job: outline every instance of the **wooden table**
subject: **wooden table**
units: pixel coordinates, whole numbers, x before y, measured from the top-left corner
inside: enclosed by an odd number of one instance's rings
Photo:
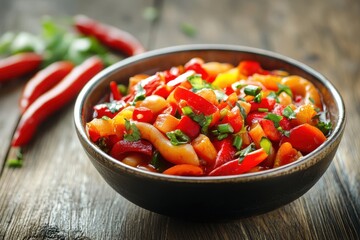
[[[73,102],[58,112],[42,125],[33,141],[25,149],[25,160],[22,168],[15,169],[4,166],[13,132],[19,119],[18,100],[25,79],[0,87],[0,164],[1,168],[0,187],[0,239],[291,239],[360,239],[360,143],[359,139],[360,105],[360,4],[359,0],[307,1],[275,0],[235,1],[231,0],[217,1],[135,0],[131,1],[105,0],[65,0],[61,1],[39,0],[0,0],[0,33],[7,31],[25,31],[39,33],[41,16],[48,15],[62,19],[81,13],[131,32],[150,50],[173,45],[196,43],[215,43],[238,44],[271,50],[303,62],[321,72],[331,80],[341,93],[345,102],[348,119],[345,134],[332,164],[317,184],[301,198],[277,210],[258,216],[224,222],[190,222],[159,215],[140,208],[129,202],[112,190],[99,175],[86,156],[76,136],[73,124]],[[154,22],[144,19],[143,12],[150,7],[158,9],[158,19]],[[190,36],[181,29],[186,24],[196,29],[194,36]]]

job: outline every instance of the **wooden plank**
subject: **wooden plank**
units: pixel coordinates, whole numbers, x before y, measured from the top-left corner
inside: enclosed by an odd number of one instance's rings
[[[114,192],[98,174],[82,150],[75,133],[72,118],[73,102],[57,113],[42,126],[35,139],[26,149],[25,165],[20,169],[5,168],[0,179],[0,239],[203,239],[342,239],[360,239],[360,178],[359,131],[358,124],[360,120],[360,72],[358,65],[360,61],[359,30],[360,3],[356,0],[342,1],[312,1],[311,8],[302,2],[281,0],[270,1],[211,1],[184,1],[166,0],[153,2],[161,10],[159,21],[153,26],[142,18],[142,10],[152,4],[146,1],[124,1],[108,0],[100,1],[90,0],[70,1],[13,0],[4,2],[7,12],[0,8],[0,30],[22,29],[36,31],[39,18],[45,13],[60,17],[83,13],[105,22],[116,25],[131,32],[151,49],[186,43],[219,43],[238,44],[269,49],[302,61],[328,76],[344,96],[349,118],[344,138],[330,168],[315,186],[301,198],[275,211],[254,217],[230,221],[216,222],[194,222],[162,216],[137,207]],[[4,159],[18,113],[13,104],[18,98],[21,89],[15,85],[0,88],[0,132],[5,142],[0,145],[0,162]],[[196,35],[190,38],[180,30],[183,23],[187,23],[196,28]],[[26,6],[38,6],[33,9]]]

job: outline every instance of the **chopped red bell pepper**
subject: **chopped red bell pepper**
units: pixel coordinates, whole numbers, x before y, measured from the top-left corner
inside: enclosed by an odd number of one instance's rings
[[[246,76],[251,76],[256,73],[265,75],[270,73],[268,72],[270,71],[265,70],[261,67],[260,63],[255,61],[241,61],[238,67],[241,74],[245,75]]]
[[[170,68],[170,69],[163,72],[165,81],[165,83],[167,83],[172,80],[179,76],[182,72],[179,67],[174,67]]]
[[[259,122],[261,119],[265,119],[263,118],[269,113],[265,112],[261,112],[253,111],[255,112],[251,112],[247,115],[246,119],[246,123],[249,127],[250,126],[255,122]]]
[[[143,87],[146,93],[145,95],[147,96],[152,95],[155,90],[161,85],[163,84],[163,81],[160,75],[161,74],[155,74],[155,75],[150,77],[146,80],[146,84],[143,85]]]
[[[94,117],[99,118],[101,118],[105,116],[111,118],[113,118],[117,113],[113,112],[115,113],[111,112],[111,111],[106,104],[98,104],[93,107],[94,113]]]
[[[243,118],[238,107],[236,105],[232,110],[228,112],[224,118],[223,118],[221,122],[224,123],[229,123],[232,127],[235,133],[239,132],[242,128],[243,124]]]
[[[185,115],[183,116],[182,116],[177,127],[175,128],[181,130],[182,132],[192,139],[193,139],[199,135],[201,129],[199,124],[191,119],[191,118]]]
[[[294,128],[290,130],[289,137],[284,136],[282,140],[281,139],[281,143],[286,142],[290,142],[293,147],[299,151],[303,153],[309,153],[316,149],[318,147],[324,142],[326,141],[326,138],[322,131],[315,127],[309,124],[305,123],[295,127]]]
[[[283,105],[279,104],[275,104],[274,108],[272,112],[280,116],[283,116],[282,118],[279,122],[279,126],[284,130],[290,130],[292,128],[292,124],[290,120],[282,115],[285,107]]]
[[[179,110],[177,105],[175,103],[171,102],[170,102],[168,106],[168,107],[165,108],[161,113],[165,114],[169,114],[173,116],[175,116],[175,115],[177,111],[178,110]]]
[[[116,143],[115,143],[110,152],[110,155],[115,158],[118,159],[125,153],[130,152],[135,152],[143,154],[148,156],[152,156],[153,148],[152,144],[150,142],[140,139],[142,140],[134,141],[121,140]]]
[[[272,141],[280,141],[281,137],[281,133],[276,129],[274,122],[268,119],[261,119],[259,122],[264,132],[268,139],[269,139]]]
[[[93,117],[96,118],[101,118],[105,116],[110,118],[114,118],[120,110],[122,110],[125,105],[126,105],[124,101],[120,100],[120,101],[113,102],[110,104],[101,103],[94,106],[93,108],[94,112]]]
[[[238,175],[250,171],[250,170],[258,165],[266,159],[268,155],[265,151],[264,149],[260,148],[246,155],[244,159],[239,163],[239,159],[235,159],[227,162],[211,171],[208,175],[211,176]]]
[[[213,114],[218,111],[218,108],[213,104],[209,102],[209,101],[193,92],[187,89],[179,87],[177,87],[174,91],[174,97],[177,102],[180,102],[180,100],[185,100],[188,104],[190,106],[197,111],[202,113],[207,116]]]
[[[259,109],[263,109],[268,111],[272,111],[273,110],[276,103],[276,100],[272,98],[262,98],[260,102],[259,103],[252,100],[253,101],[250,101],[251,106],[251,110],[249,111],[258,111]]]
[[[227,137],[226,139],[220,140],[218,144],[216,144],[216,147],[220,147],[216,158],[214,168],[216,168],[220,166],[233,159],[234,159],[236,151],[235,147],[233,146],[233,142],[231,138],[232,137]]]
[[[196,72],[196,73],[201,75],[202,79],[207,80],[209,76],[209,75],[206,70],[202,67],[202,63],[195,58],[193,59],[191,59],[185,66],[185,71],[192,70]]]
[[[162,97],[166,99],[170,94],[171,92],[170,88],[166,85],[165,84],[161,84],[153,91],[153,95],[157,95]]]
[[[138,107],[134,109],[132,118],[137,121],[142,122],[152,123],[154,120],[154,114],[152,110],[146,107]]]
[[[119,90],[116,82],[115,81],[111,81],[110,84],[111,95],[113,100],[119,100],[123,97],[122,96]]]

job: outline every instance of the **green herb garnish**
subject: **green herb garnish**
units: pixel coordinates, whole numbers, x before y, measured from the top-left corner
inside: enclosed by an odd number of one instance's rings
[[[283,92],[284,92],[290,96],[293,97],[293,94],[291,90],[288,86],[278,83],[277,84],[279,89],[278,90],[276,94],[278,95]]]
[[[247,154],[255,150],[256,148],[255,149],[255,145],[256,144],[252,143],[245,148],[240,151],[238,151],[235,155],[235,156],[239,156],[239,163],[241,163]]]
[[[130,122],[129,120],[125,119],[125,125],[126,133],[124,135],[124,139],[128,141],[136,141],[140,140],[141,136],[139,129],[137,128],[135,124]]]
[[[320,121],[317,125],[317,129],[318,127],[324,134],[326,136],[330,133],[332,129],[332,125],[331,122],[324,122]]]
[[[165,133],[167,134],[165,135],[169,138],[172,145],[176,146],[189,143],[190,142],[190,138],[180,130],[178,129],[175,130],[170,132]]]
[[[145,99],[146,97],[146,92],[141,83],[140,81],[135,87],[136,94],[135,95],[133,102],[134,103],[138,101],[141,101]]]
[[[279,115],[272,113],[268,113],[264,118],[272,121],[277,129],[278,126],[279,128],[279,123],[282,119],[283,117]]]
[[[197,91],[206,88],[211,89],[213,88],[211,84],[202,79],[200,75],[192,75],[194,76],[189,76],[187,79],[188,82],[192,85],[192,89],[195,91]]]
[[[289,119],[294,119],[296,118],[296,114],[293,109],[289,106],[285,107],[287,108],[284,108],[283,112],[283,116],[284,116]]]

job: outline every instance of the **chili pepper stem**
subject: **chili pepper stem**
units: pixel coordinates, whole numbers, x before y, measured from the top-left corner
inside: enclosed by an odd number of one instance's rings
[[[18,168],[22,167],[23,163],[23,159],[22,148],[20,147],[10,147],[9,151],[6,158],[6,165],[9,167],[14,168]]]

